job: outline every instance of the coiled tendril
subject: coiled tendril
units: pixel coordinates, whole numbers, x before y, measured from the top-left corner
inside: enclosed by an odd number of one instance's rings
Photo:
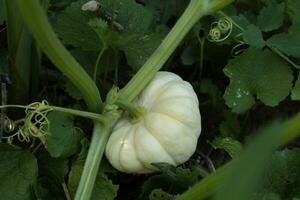
[[[208,37],[207,37],[209,41],[214,42],[221,42],[226,40],[231,34],[233,29],[233,25],[232,20],[228,17],[224,17],[222,18],[216,22],[214,22],[211,24],[211,28],[209,32]]]
[[[207,39],[211,42],[222,42],[229,38],[232,33],[233,29],[233,26],[235,26],[243,32],[234,36],[234,40],[238,43],[232,48],[231,53],[232,56],[235,57],[239,55],[244,51],[247,44],[241,39],[240,39],[243,35],[244,29],[233,21],[232,19],[225,14],[221,12],[220,12],[222,16],[226,16],[213,23],[212,22],[211,27]]]
[[[13,129],[18,128],[18,129],[13,135],[6,137],[2,137],[7,139],[10,144],[16,136],[19,141],[24,142],[30,142],[32,138],[36,138],[40,139],[43,144],[45,144],[45,136],[49,129],[50,122],[49,121],[47,117],[48,113],[53,110],[52,108],[48,106],[48,102],[44,100],[44,101],[40,102],[36,102],[26,106],[25,113],[25,118],[18,120],[14,122],[10,121],[10,128],[9,132],[13,131],[12,128],[13,126]]]

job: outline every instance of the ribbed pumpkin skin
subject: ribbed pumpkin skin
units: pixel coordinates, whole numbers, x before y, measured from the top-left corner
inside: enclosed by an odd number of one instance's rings
[[[161,162],[169,163],[176,166],[188,160],[196,149],[197,141],[201,131],[201,119],[197,97],[192,87],[188,82],[184,81],[176,74],[169,72],[159,72],[134,102],[137,106],[145,107],[146,111],[140,121],[136,123],[132,123],[125,117],[119,120],[110,137],[106,147],[106,156],[112,165],[120,171],[127,173],[150,173],[156,170],[150,163]]]

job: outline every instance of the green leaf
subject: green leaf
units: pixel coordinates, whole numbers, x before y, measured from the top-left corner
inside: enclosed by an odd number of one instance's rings
[[[118,188],[119,188],[118,186],[113,184],[111,180],[102,172],[101,172],[99,173],[98,173],[94,187],[94,189],[92,195],[91,200],[97,200],[101,199],[106,200],[114,200],[117,195]]]
[[[250,45],[259,48],[261,48],[265,46],[265,41],[263,40],[262,33],[259,28],[252,24],[246,27],[248,28],[244,31],[243,36],[245,42]]]
[[[217,85],[210,79],[204,78],[201,79],[200,92],[206,94],[207,94],[211,97],[213,106],[216,107],[222,104],[223,105],[222,93],[221,92]]]
[[[109,0],[102,0],[101,2],[102,6],[102,10],[112,15],[112,9],[114,8],[117,14],[116,15],[116,20],[114,20],[124,28],[123,32],[128,33],[142,33],[147,31],[153,25],[154,21],[154,19],[152,13],[146,9],[145,8],[145,7],[140,4],[136,3],[136,1],[134,0],[117,0],[113,1]]]
[[[124,28],[124,32],[137,33],[142,33],[147,31],[154,22],[154,19],[152,13],[146,9],[142,5],[135,2],[135,0],[117,0],[116,3],[116,9],[118,12],[117,18],[117,22],[121,24]],[[112,4],[112,1],[108,1]]]
[[[270,46],[277,48],[284,53],[289,56],[298,57],[300,56],[300,15],[299,11],[300,7],[300,1],[296,0],[287,0],[287,12],[292,22],[292,26],[289,29],[288,33],[283,33],[275,35],[268,40],[267,43]]]
[[[283,60],[269,50],[262,50],[254,48],[249,48],[242,54],[229,62],[227,66],[224,69],[224,74],[230,78],[230,83],[225,92],[224,97],[227,105],[231,108],[233,112],[242,113],[251,108],[255,103],[254,95],[265,104],[269,106],[275,106],[289,95],[290,90],[292,86],[293,75],[289,65]]]
[[[232,158],[237,158],[243,151],[243,147],[241,143],[240,142],[229,137],[223,138],[218,137],[212,141],[211,144],[212,145],[214,149],[222,149],[226,151],[230,156]]]
[[[39,177],[38,184],[36,188],[36,194],[39,199],[51,200],[52,199],[61,200],[59,199],[64,200],[65,196],[64,191],[62,185],[63,185],[65,180],[65,176],[67,175],[69,167],[68,164],[68,160],[59,158],[52,158],[47,151],[43,150],[42,151],[38,151],[37,156],[38,160],[39,172]]]
[[[281,124],[277,123],[274,123],[262,129],[257,133],[257,137],[253,139],[244,152],[238,159],[234,161],[232,170],[225,177],[222,182],[223,187],[219,190],[215,196],[215,200],[253,200],[253,192],[259,188],[263,173],[268,160],[272,154],[273,150],[275,150],[278,139],[279,134],[283,128]]]
[[[73,83],[72,85],[72,82],[67,80],[65,83],[64,88],[65,86],[65,90],[73,99],[78,100],[79,100],[83,99],[82,95],[79,91],[74,85]]]
[[[95,17],[94,15],[89,12],[85,12],[81,10],[81,6],[87,1],[85,0],[79,0],[73,3],[58,15],[57,21],[54,25],[54,28],[59,37],[62,39],[63,43],[67,45],[71,45],[75,47],[79,47],[85,50],[93,50],[98,51],[101,47],[101,41],[93,30],[88,24],[89,20]]]
[[[72,164],[71,170],[68,177],[68,186],[71,196],[74,197],[78,186],[79,181],[81,177],[81,172],[82,172],[86,157],[88,150],[89,142],[85,137],[81,142],[81,149],[80,153],[76,156],[76,158]]]
[[[85,51],[79,48],[75,48],[77,49],[72,49],[70,52],[80,64],[85,70],[87,72],[91,75],[92,75],[94,65],[95,65],[98,52],[94,51]]]
[[[224,115],[225,119],[225,120],[221,122],[219,129],[222,136],[223,137],[231,137],[235,139],[239,139],[241,134],[241,128],[240,123],[238,119],[238,115],[229,111],[225,111]]]
[[[285,7],[284,3],[279,4],[273,3],[262,9],[257,19],[257,25],[260,29],[261,30],[265,32],[272,31],[281,27],[283,23],[284,19],[284,9]]]
[[[151,165],[152,165],[160,170],[160,172],[161,172],[166,175],[167,175],[175,180],[176,178],[176,167],[167,163],[151,163]]]
[[[100,168],[100,171],[97,176],[92,195],[91,200],[114,200],[117,195],[118,186],[113,184],[103,172]],[[72,167],[69,176],[68,187],[70,191],[71,196],[74,197],[76,192],[84,165],[86,156],[88,151],[88,142],[85,138],[81,141],[82,147],[81,151],[80,153],[72,164]]]
[[[193,185],[197,182],[198,182],[201,176],[201,172],[199,168],[195,167],[191,170],[189,169],[185,169],[178,167],[180,168],[176,168],[175,174],[175,178],[168,173],[161,174],[159,175],[155,175],[149,178],[144,184],[142,189],[142,193],[140,195],[138,199],[141,200],[148,199],[152,191],[156,189],[161,189],[175,195],[183,192]]]
[[[34,199],[33,191],[33,187],[36,183],[37,179],[38,169],[36,158],[30,153],[24,150],[5,144],[0,144],[0,189],[1,199],[10,200],[30,200]]]
[[[300,193],[299,189],[300,183],[300,149],[296,148],[291,150],[287,149],[282,151],[278,151],[273,154],[271,158],[270,162],[267,163],[267,167],[263,176],[262,186],[259,191],[256,195],[256,199],[260,199],[266,192],[271,193],[275,193],[279,195],[283,199],[291,199],[294,197],[300,197]]]
[[[158,22],[163,23],[161,24],[166,24],[172,17],[180,15],[180,14],[186,6],[188,2],[188,0],[163,0],[165,1],[157,0],[145,0],[144,3],[147,9],[149,9],[155,16]]]
[[[292,100],[300,100],[300,73],[298,74],[298,78],[297,80],[294,87],[291,92],[291,96]]]
[[[153,32],[153,17],[151,13],[142,6],[138,4],[133,0],[118,0],[114,6],[118,13],[117,17],[116,22],[120,24],[124,29],[122,32],[110,30],[107,30],[107,24],[103,20],[99,19],[94,19],[89,22],[89,25],[92,27],[99,37],[107,46],[121,50],[124,52],[127,59],[127,63],[136,70],[140,68],[159,45],[164,37],[166,33],[157,32]],[[112,5],[113,6],[111,1],[102,1],[103,6],[111,9]]]
[[[150,200],[174,200],[175,198],[174,196],[168,193],[163,191],[164,190],[158,189],[156,189],[152,191],[149,197]]]
[[[74,118],[73,116],[65,113],[57,112],[51,112],[48,116],[48,118],[50,122],[50,129],[48,133],[47,132],[46,144],[46,148],[52,157],[68,157],[74,154],[79,151],[80,147],[80,142],[83,136],[82,132],[79,128],[75,128],[73,124]]]
[[[250,25],[252,24],[250,22],[244,15],[240,14],[241,15],[233,16],[232,17],[233,21],[243,28],[244,29],[245,29]],[[238,29],[240,32],[240,29],[236,28],[233,29]]]
[[[124,51],[127,59],[128,64],[136,70],[140,68],[146,61],[158,46],[161,42],[164,37],[164,34],[156,33],[150,33],[148,34],[134,34],[125,36],[118,44],[116,44],[120,49]]]
[[[39,170],[39,175],[42,176],[46,176],[50,178],[55,179],[59,184],[63,183],[66,175],[67,175],[68,171],[68,160],[60,158],[54,158],[50,156],[50,154],[46,151],[42,151],[37,154]]]
[[[107,22],[106,22],[103,20],[99,18],[93,18],[95,19],[91,19],[88,23],[90,27],[91,26],[101,40],[101,41],[106,43],[108,42],[106,37],[105,37],[108,30],[108,27]]]

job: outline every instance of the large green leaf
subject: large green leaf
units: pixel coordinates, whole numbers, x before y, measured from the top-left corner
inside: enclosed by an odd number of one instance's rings
[[[282,26],[284,19],[284,7],[285,7],[284,3],[279,4],[273,3],[262,9],[257,19],[257,24],[260,29],[261,30],[265,32],[270,31],[277,29],[281,26]]]
[[[247,26],[247,29],[244,31],[243,36],[245,42],[250,45],[259,48],[261,48],[265,46],[265,41],[263,39],[262,33],[260,29],[254,25],[250,24],[252,25]]]
[[[201,177],[201,172],[198,167],[194,167],[192,170],[188,169],[178,168],[175,169],[174,174],[166,173],[161,174],[150,177],[144,184],[142,190],[142,192],[139,197],[139,200],[144,200],[148,199],[152,192],[156,189],[161,189],[173,195],[175,195],[183,192],[191,186],[198,182]],[[153,195],[152,193],[152,197],[153,199]]]
[[[38,168],[36,158],[30,153],[19,148],[14,147],[6,144],[0,144],[0,189],[1,199],[6,200],[30,200],[34,199],[33,190],[33,186],[36,184],[38,172]]]
[[[65,181],[65,176],[67,175],[69,168],[68,163],[69,165],[68,160],[59,158],[52,158],[48,152],[44,150],[37,152],[38,163],[39,169],[39,176],[38,183],[36,189],[36,195],[39,199],[48,200],[54,199],[59,200],[64,200],[65,198],[65,194],[63,189],[63,185]]]
[[[299,13],[300,5],[300,1],[296,0],[287,0],[287,12],[292,22],[292,26],[289,28],[289,32],[287,33],[283,33],[275,35],[268,40],[267,42],[269,46],[275,47],[277,48],[289,56],[298,57],[300,56],[300,11]]]
[[[85,12],[81,10],[81,6],[87,1],[85,0],[79,0],[73,3],[58,15],[57,22],[54,24],[54,28],[58,35],[66,45],[71,45],[75,47],[79,47],[85,50],[99,50],[101,47],[101,40],[97,36],[97,35],[93,30],[88,24],[88,21],[95,16],[89,12]]]
[[[75,118],[71,115],[67,114],[58,112],[51,112],[48,116],[49,121],[50,119],[50,129],[47,134],[46,143],[46,148],[51,155],[51,156],[56,157],[66,157],[70,156],[74,154],[80,150],[80,142],[83,136],[83,135],[82,131],[78,128],[74,127],[73,123],[74,119]]]
[[[148,9],[153,13],[157,20],[158,21],[163,24],[165,24],[173,17],[177,16],[181,14],[183,10],[186,6],[189,1],[187,0],[163,0],[165,1],[157,0],[145,0],[144,2],[147,9]]]
[[[162,41],[164,34],[160,33],[148,33],[150,34],[144,33],[146,34],[135,34],[129,35],[125,37],[117,44],[120,49],[124,51],[127,59],[128,64],[137,70],[138,69],[142,66]]]
[[[265,104],[269,106],[275,106],[289,95],[292,85],[293,75],[292,71],[287,63],[275,54],[268,50],[262,50],[254,48],[250,48],[241,55],[230,61],[224,69],[224,74],[230,78],[230,83],[225,92],[224,96],[227,105],[231,108],[233,112],[241,113],[251,108],[255,103],[255,96]]]

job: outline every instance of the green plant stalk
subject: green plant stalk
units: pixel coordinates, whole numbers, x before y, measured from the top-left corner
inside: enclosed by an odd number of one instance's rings
[[[83,117],[99,122],[103,124],[107,123],[107,119],[103,115],[90,112],[83,111],[67,108],[54,106],[48,105],[44,105],[39,109],[44,110],[49,109],[52,111],[62,112],[78,116]],[[4,106],[0,106],[0,109],[7,108],[16,108],[27,109],[31,107],[20,105],[2,105]]]
[[[228,5],[233,0],[216,0],[212,1],[208,0],[191,0],[191,1],[187,8],[166,37],[152,55],[146,62],[144,65],[137,73],[120,92],[120,98],[128,101],[132,101],[143,89],[152,79],[155,75],[162,67],[167,60],[184,38],[185,36],[199,19],[203,16],[213,12]]]
[[[158,48],[139,71],[121,91],[119,100],[122,102],[131,102],[151,80],[162,67],[169,57],[173,52],[196,22],[204,15],[215,11],[229,4],[233,0],[218,0],[214,1],[206,0],[205,1],[199,0],[192,0],[183,14]],[[75,197],[75,200],[86,200],[90,199],[99,167],[104,151],[105,146],[110,135],[113,127],[118,118],[117,118],[109,122],[106,126],[102,127],[103,130],[100,136],[95,130],[96,129],[101,129],[101,126],[95,127],[94,131],[92,140],[81,178]]]
[[[76,60],[72,56],[66,49],[57,37],[54,32],[48,20],[44,10],[39,4],[39,0],[16,0],[17,5],[22,16],[25,22],[31,31],[34,37],[37,41],[42,50],[45,52],[50,59],[71,81],[79,90],[88,106],[89,110],[95,112],[100,112],[102,108],[102,103],[101,99],[100,94],[96,85],[93,81]]]
[[[108,113],[106,116],[109,122],[104,125],[98,124],[100,123],[95,123],[95,125],[90,147],[85,163],[83,171],[81,177],[80,182],[75,195],[74,200],[86,200],[90,199],[93,191],[95,181],[98,173],[101,160],[104,153],[105,147],[113,128],[118,120],[121,114],[112,113]],[[94,130],[102,130],[98,132]]]
[[[235,160],[228,162],[225,166],[224,166],[220,168],[214,173],[208,176],[185,192],[177,197],[176,200],[199,200],[207,198],[219,190],[220,187],[222,187],[221,183],[225,176],[229,173],[230,173],[234,166],[235,162]],[[290,141],[296,138],[300,135],[300,114],[297,114],[296,116],[286,121],[283,125],[283,130],[281,134],[279,135],[278,140],[276,144],[276,146],[280,146],[285,144]]]
[[[98,70],[99,64],[103,55],[103,54],[107,48],[106,43],[103,42],[103,46],[99,54],[98,54],[94,68],[93,77],[94,82],[96,83],[97,79]]]

